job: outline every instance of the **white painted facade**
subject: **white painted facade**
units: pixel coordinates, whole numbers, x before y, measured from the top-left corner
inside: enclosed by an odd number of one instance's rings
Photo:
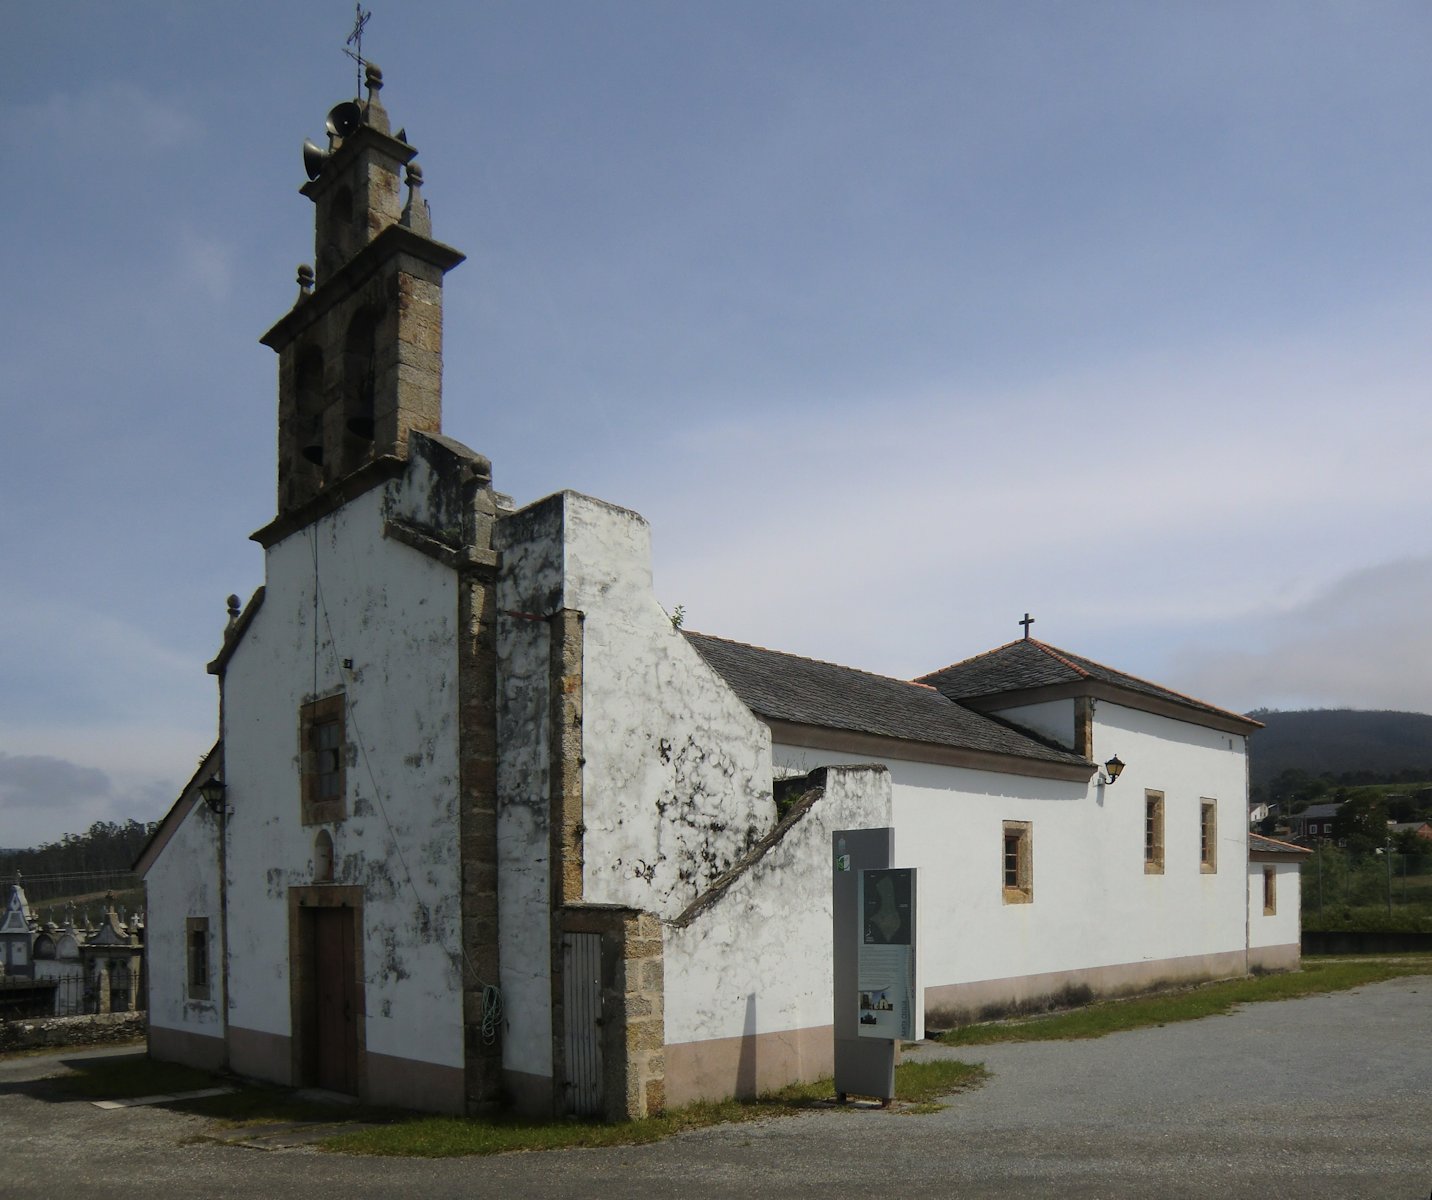
[[[553,1072],[550,943],[550,630],[540,617],[565,608],[582,613],[583,728],[581,778],[584,811],[582,897],[587,904],[621,905],[673,918],[775,825],[768,732],[676,631],[651,591],[649,525],[635,512],[566,491],[520,510],[499,522],[497,541],[504,558],[499,587],[499,820],[501,961],[506,1025],[503,1062],[511,1069],[542,1077]]]
[[[831,906],[831,847],[836,830],[887,827],[892,821],[890,774],[878,766],[835,767],[828,772],[824,793],[804,818],[711,904],[686,921],[667,923],[664,940],[667,976],[666,1035],[668,1045],[755,1036],[828,1026],[832,1021]]]
[[[499,517],[496,525],[497,879],[503,1067],[529,1080],[555,1078],[554,915],[554,613],[580,613],[581,903],[654,913],[664,924],[664,1030],[672,1098],[692,1098],[826,1070],[830,998],[829,838],[835,828],[894,825],[897,863],[920,870],[919,966],[932,1024],[1056,996],[1072,981],[1092,993],[1245,970],[1249,949],[1297,944],[1297,865],[1279,865],[1279,914],[1262,917],[1261,872],[1248,869],[1245,737],[1105,700],[1092,701],[1092,760],[1118,755],[1126,767],[1115,784],[1052,778],[1008,761],[999,769],[916,760],[908,745],[888,755],[780,742],[677,630],[651,593],[648,526],[637,514],[569,491]],[[421,452],[403,477],[368,491],[270,547],[264,596],[225,667],[230,1057],[241,1070],[254,1034],[280,1048],[294,1035],[290,890],[316,886],[315,827],[301,823],[299,713],[304,703],[342,691],[348,710],[345,819],[324,825],[334,843],[333,886],[361,888],[366,1052],[459,1071],[464,1063],[457,815],[459,741],[456,572],[384,532],[394,516],[420,521],[430,496]],[[149,877],[154,1024],[202,1036],[222,1035],[219,1003],[183,1000],[184,917],[218,914],[215,817],[194,803]],[[826,795],[769,846],[777,821],[772,779],[829,767]],[[1004,822],[1028,822],[1032,839],[1032,900],[1009,904],[1002,884]],[[1063,699],[1004,709],[1002,720],[1072,747],[1077,704]],[[1145,869],[1145,799],[1163,796],[1163,870]],[[1201,805],[1217,805],[1215,869],[1200,864]],[[738,1048],[764,1048],[749,1079]],[[720,894],[686,911],[721,880]]]
[[[147,971],[151,980],[148,1015],[149,1026],[171,1031],[188,1039],[216,1042],[208,1051],[211,1064],[216,1065],[223,1061],[223,996],[221,964],[225,961],[220,914],[218,858],[218,817],[192,798],[179,801],[185,811],[174,814],[178,824],[163,859],[146,877],[146,905],[158,919],[150,918],[146,936]],[[191,999],[187,988],[187,918],[208,918],[210,983],[208,1000]]]
[[[1247,880],[1248,943],[1250,950],[1298,945],[1301,934],[1301,879],[1298,861],[1265,862],[1249,861]],[[1264,869],[1273,871],[1275,911],[1269,914],[1265,909]]]
[[[456,587],[453,571],[384,534],[384,518],[413,508],[401,479],[364,495],[268,549],[263,603],[226,669],[224,739],[229,807],[230,953],[234,961],[272,964],[264,971],[231,971],[229,1022],[243,1029],[285,1038],[291,1033],[288,889],[314,883],[316,827],[301,824],[299,716],[303,703],[342,692],[346,699],[347,820],[321,826],[333,837],[334,883],[363,886],[367,1051],[457,1068],[463,1060],[457,989],[459,865],[454,830],[457,792],[457,724],[452,696],[456,687]]]
[[[920,869],[919,958],[926,989],[1137,964],[1190,960],[1245,951],[1246,827],[1241,819],[1246,795],[1244,738],[1104,702],[1095,706],[1095,758],[1117,755],[1127,764],[1116,784],[1077,783],[892,758],[882,760],[891,773],[897,864]],[[1029,903],[1005,903],[1002,881],[1002,834],[1005,821],[1029,822],[1032,826],[1033,898]],[[1145,795],[1150,790],[1164,794],[1165,848],[1163,873],[1146,874],[1144,855]],[[777,766],[804,770],[823,762],[862,763],[871,757],[778,744],[773,752]],[[1218,803],[1218,870],[1206,874],[1200,868],[1200,808],[1205,797]],[[1060,733],[1072,744],[1073,702],[1039,705],[1033,728],[1050,736]],[[1018,723],[1024,710],[1000,714]],[[932,1012],[942,1004],[931,995]]]

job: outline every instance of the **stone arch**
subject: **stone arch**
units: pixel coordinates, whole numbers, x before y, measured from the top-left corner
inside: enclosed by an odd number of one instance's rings
[[[376,425],[377,333],[382,310],[370,304],[358,310],[350,322],[345,336],[343,350],[343,404],[345,451],[345,470],[352,470],[368,459],[373,449]]]
[[[326,829],[320,829],[314,838],[313,857],[313,879],[315,883],[332,883],[334,878],[334,848],[332,836]]]
[[[321,350],[313,345],[300,349],[295,366],[295,416],[298,458],[312,469],[307,474],[315,475],[322,471],[327,455],[324,434],[324,358]]]

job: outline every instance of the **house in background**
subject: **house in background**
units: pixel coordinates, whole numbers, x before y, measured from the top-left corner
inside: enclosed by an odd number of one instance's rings
[[[1388,830],[1390,835],[1397,835],[1410,832],[1420,839],[1432,842],[1432,822],[1422,821],[1413,821],[1409,822],[1389,822]]]
[[[413,147],[392,131],[370,63],[367,98],[334,109],[332,151],[309,155],[317,269],[301,268],[299,298],[262,339],[278,356],[278,515],[254,536],[265,549],[265,582],[231,618],[211,669],[220,684],[220,738],[139,859],[148,890],[151,1054],[287,1083],[315,1084],[381,1103],[454,1111],[510,1104],[529,1112],[629,1116],[830,1073],[832,1059],[831,840],[839,829],[894,826],[898,863],[920,868],[919,960],[927,1012],[939,1024],[1079,997],[1297,964],[1297,894],[1275,879],[1273,912],[1256,896],[1246,819],[1247,739],[1258,723],[1028,638],[908,682],[677,629],[652,595],[648,525],[636,512],[567,490],[520,507],[495,489],[489,460],[441,433],[443,279],[463,255],[434,239]]]
[[[1302,812],[1289,815],[1288,820],[1290,836],[1309,839],[1331,839],[1334,835],[1334,824],[1342,803],[1326,803],[1307,806]]]

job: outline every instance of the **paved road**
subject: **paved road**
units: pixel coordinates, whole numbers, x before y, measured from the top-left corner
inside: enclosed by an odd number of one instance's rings
[[[148,1200],[233,1196],[313,1199],[320,1195],[364,1196],[625,1198],[696,1197],[1034,1197],[1073,1200],[1108,1197],[1427,1200],[1432,1194],[1432,977],[1399,980],[1345,993],[1253,1006],[1229,1016],[1081,1042],[987,1047],[971,1053],[994,1071],[993,1080],[933,1115],[838,1111],[704,1130],[653,1146],[431,1161],[344,1158],[301,1149],[268,1152],[184,1141],[205,1127],[203,1119],[152,1107],[104,1112],[84,1103],[43,1101],[25,1081],[53,1068],[36,1059],[0,1060],[0,1196],[24,1200],[85,1195],[141,1196]]]

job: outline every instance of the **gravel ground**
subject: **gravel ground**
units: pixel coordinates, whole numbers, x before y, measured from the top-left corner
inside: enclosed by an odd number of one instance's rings
[[[903,1197],[1175,1197],[1426,1200],[1432,1195],[1432,977],[1391,981],[1350,992],[1251,1006],[1227,1016],[1079,1042],[995,1046],[959,1051],[924,1045],[912,1054],[984,1060],[995,1077],[936,1114],[914,1115],[870,1109],[816,1112],[798,1117],[707,1129],[651,1146],[432,1161],[346,1158],[300,1148],[268,1152],[185,1141],[205,1128],[205,1120],[156,1107],[103,1111],[83,1102],[47,1102],[28,1081],[53,1070],[53,1058],[0,1059],[0,1127],[6,1152],[0,1172],[0,1195],[25,1200],[70,1195],[139,1195],[148,1200],[218,1196],[311,1197],[319,1188],[346,1196],[501,1197],[825,1197],[841,1192]]]

